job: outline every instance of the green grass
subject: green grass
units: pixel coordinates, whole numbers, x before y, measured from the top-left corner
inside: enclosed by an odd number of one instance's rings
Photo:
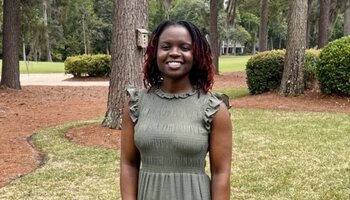
[[[222,72],[232,72],[245,71],[247,60],[252,56],[220,56],[219,61],[219,71]]]
[[[44,200],[59,199],[120,199],[118,186],[119,158],[119,151],[113,150],[87,147],[75,144],[70,142],[64,137],[64,133],[69,129],[87,124],[100,122],[100,120],[91,120],[93,121],[80,122],[46,129],[37,133],[33,137],[33,142],[35,146],[44,151],[47,156],[47,160],[44,165],[28,175],[14,181],[6,187],[0,189],[0,199],[14,200],[21,199],[46,199]]]
[[[249,94],[249,93],[248,89],[244,88],[223,88],[225,89],[214,90],[213,92],[223,93],[227,95],[230,99],[235,99],[241,97],[250,95]]]
[[[233,133],[233,154],[231,183],[232,199],[325,199],[350,199],[350,113],[331,113],[244,109],[233,109],[232,113]],[[64,133],[69,129],[89,123],[95,123],[100,121],[96,120],[71,124],[48,129],[39,132],[33,136],[34,145],[43,150],[47,155],[47,161],[44,165],[32,173],[16,180],[0,190],[0,199],[119,199],[119,151],[86,147],[72,143],[64,138]]]
[[[21,74],[34,73],[44,74],[51,73],[64,73],[64,63],[62,62],[36,62],[32,61],[28,62],[20,61],[20,72]],[[0,60],[0,66],[2,66],[2,60]],[[2,70],[2,67],[0,67],[0,74]]]

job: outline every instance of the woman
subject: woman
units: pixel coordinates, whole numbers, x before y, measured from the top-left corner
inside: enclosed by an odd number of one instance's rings
[[[186,21],[166,21],[161,23],[153,33],[146,52],[146,59],[144,67],[144,83],[147,90],[127,89],[130,96],[129,104],[124,107],[121,148],[121,191],[123,200],[135,199],[144,200],[214,200],[230,198],[230,174],[231,162],[232,132],[230,116],[226,106],[208,90],[212,88],[214,73],[211,51],[206,39],[195,25]],[[209,153],[211,178],[205,174],[205,156]]]

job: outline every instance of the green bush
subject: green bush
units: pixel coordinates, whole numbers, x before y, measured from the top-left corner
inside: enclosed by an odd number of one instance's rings
[[[110,70],[111,56],[107,55],[99,54],[95,55],[83,55],[68,57],[67,58],[64,63],[65,69],[65,73],[67,74],[71,74],[75,77],[87,76],[96,77],[108,76],[110,72]]]
[[[305,89],[311,89],[313,88],[315,84],[317,79],[316,72],[317,64],[319,60],[319,58],[320,50],[313,49],[309,49],[305,51],[305,64],[304,77]]]
[[[317,72],[317,76],[319,83],[320,88],[323,93],[328,94],[337,94],[345,96],[350,96],[350,36],[344,37],[329,43],[326,47],[323,48],[320,54],[320,59],[318,63]]]
[[[259,53],[249,59],[246,65],[247,81],[248,88],[251,94],[259,94],[268,91],[276,89],[280,86],[283,73],[284,62],[285,56],[285,50],[275,50],[271,51],[267,51]],[[316,68],[319,58],[319,50],[311,49],[305,50],[305,58],[304,77],[305,89],[310,89],[314,86],[316,79]]]
[[[285,50],[274,50],[272,51],[267,51],[259,53],[251,57],[248,61],[246,65],[247,83],[250,94],[259,94],[279,87],[281,80],[283,71]]]

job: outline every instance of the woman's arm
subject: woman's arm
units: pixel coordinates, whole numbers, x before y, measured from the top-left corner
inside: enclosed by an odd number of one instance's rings
[[[129,115],[129,108],[126,104],[124,107],[122,119],[121,145],[121,153],[120,170],[121,168],[120,177],[120,181],[121,195],[123,200],[137,200],[138,177],[140,164],[140,156],[134,142],[134,125]]]
[[[230,176],[231,168],[232,146],[232,127],[231,122],[230,115],[225,105],[221,103],[218,111],[214,116],[212,123],[210,138],[210,142],[209,153],[210,157],[211,179],[211,188],[212,200],[230,200]]]

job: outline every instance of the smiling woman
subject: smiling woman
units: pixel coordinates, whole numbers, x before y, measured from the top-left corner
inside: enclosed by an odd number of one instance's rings
[[[123,199],[164,200],[188,200],[199,199],[203,200],[218,199],[230,199],[230,187],[229,183],[231,164],[231,137],[232,131],[230,118],[228,110],[224,103],[209,91],[213,85],[214,69],[210,47],[204,36],[195,25],[186,21],[165,21],[159,25],[153,33],[147,49],[144,70],[144,82],[146,89],[129,88],[128,93],[130,97],[128,105],[124,107],[121,148],[121,193]],[[205,173],[205,157],[209,151],[211,178]]]

